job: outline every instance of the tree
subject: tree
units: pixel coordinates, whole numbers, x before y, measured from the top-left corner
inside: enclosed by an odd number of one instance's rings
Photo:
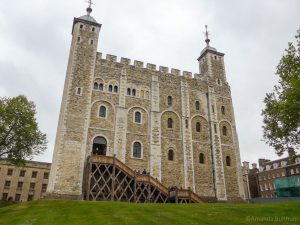
[[[35,116],[36,113],[35,104],[27,99],[26,97],[21,95],[13,98],[0,98],[0,158],[6,158],[10,162],[17,165],[21,165],[25,163],[25,159],[31,159],[35,155],[37,155],[45,151],[47,143],[46,136],[39,130],[37,122]]]
[[[297,44],[289,43],[284,55],[280,61],[276,73],[279,77],[279,81],[277,85],[275,85],[273,92],[267,93],[264,100],[265,108],[262,112],[264,125],[263,128],[263,136],[266,143],[275,148],[275,152],[280,156],[286,151],[299,149],[300,143],[300,28],[295,36]]]

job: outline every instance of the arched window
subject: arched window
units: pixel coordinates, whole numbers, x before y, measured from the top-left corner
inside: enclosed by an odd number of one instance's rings
[[[129,88],[127,88],[127,95],[131,95],[131,89]]]
[[[205,155],[202,153],[200,153],[199,158],[199,163],[201,164],[205,164]]]
[[[222,127],[222,132],[223,136],[227,136],[227,127],[225,126]]]
[[[141,113],[137,111],[136,113],[135,111],[135,118],[134,116],[135,120],[134,119],[135,122],[136,123],[141,123]]]
[[[103,84],[101,82],[99,85],[99,90],[102,91],[103,91]]]
[[[195,105],[196,110],[200,110],[200,103],[201,102],[197,101],[196,100]]]
[[[93,146],[92,153],[98,155],[106,155],[107,143],[106,139],[102,137],[96,137],[93,141]]]
[[[106,116],[106,111],[107,111],[105,106],[101,106],[99,112],[99,117],[105,118]]]
[[[168,96],[167,98],[167,102],[168,106],[172,106],[172,96]]]
[[[223,106],[221,106],[221,112],[224,116],[225,114],[225,107]]]
[[[99,87],[99,86],[97,82],[95,82],[94,84],[94,88],[96,91]]]
[[[141,150],[142,151],[141,147],[141,143],[137,142],[134,142],[133,147],[133,157],[136,158],[141,158],[141,152],[142,154]]]
[[[169,161],[173,161],[174,159],[174,151],[173,150],[169,150],[168,153],[168,159]]]
[[[200,122],[197,122],[196,125],[196,132],[201,132],[201,126]]]
[[[111,85],[109,85],[108,91],[111,92],[113,91],[113,86]]]
[[[118,91],[118,86],[114,86],[114,92],[117,93]]]
[[[168,118],[167,123],[167,127],[169,128],[173,128],[173,120],[170,118]]]
[[[136,90],[134,88],[132,91],[132,95],[135,96],[136,96]]]
[[[230,156],[226,156],[226,166],[231,166],[231,161]]]

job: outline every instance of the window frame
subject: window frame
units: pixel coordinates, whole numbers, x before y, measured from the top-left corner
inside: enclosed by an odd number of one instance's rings
[[[98,118],[100,118],[107,119],[108,110],[106,106],[104,105],[100,105],[98,111]],[[101,116],[101,109],[104,108],[105,110],[105,115],[103,116]]]
[[[110,84],[108,87],[108,92],[111,92],[112,94],[113,90],[113,85]]]
[[[231,167],[231,157],[230,156],[226,156],[226,160],[225,158],[226,162],[226,166],[228,167]]]
[[[195,128],[197,133],[201,133],[201,123],[200,122],[196,122],[196,124]]]
[[[199,164],[205,164],[205,160],[206,162],[205,158],[205,154],[201,152],[199,155]]]
[[[133,159],[143,159],[143,146],[141,141],[136,140],[132,142],[132,153],[131,155]],[[135,145],[137,142],[140,146],[140,157],[138,157],[134,156],[135,146]]]
[[[174,154],[174,150],[173,149],[170,149],[168,150],[168,161],[175,161],[175,157],[174,157],[176,155]],[[170,154],[171,153],[171,155]],[[171,157],[170,157],[171,156]]]
[[[143,122],[142,117],[143,119],[142,112],[138,110],[136,110],[135,112],[134,110],[133,117],[133,122],[136,124],[142,124]],[[136,121],[136,114],[139,113],[140,115],[139,122]]]
[[[167,99],[167,106],[173,106],[173,97],[172,96],[168,96]]]
[[[227,126],[223,125],[222,128],[222,135],[224,136],[228,136],[228,131]]]
[[[174,129],[174,126],[173,119],[169,117],[167,120],[167,128],[170,129]],[[170,125],[171,125],[171,126],[170,127]]]
[[[221,108],[221,113],[222,115],[226,115],[226,111],[225,106],[222,105]]]
[[[201,106],[200,108],[200,102],[198,99],[195,103],[195,109],[196,111],[200,111]]]

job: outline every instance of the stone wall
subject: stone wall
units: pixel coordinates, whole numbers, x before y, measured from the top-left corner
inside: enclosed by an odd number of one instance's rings
[[[145,169],[168,186],[174,185],[185,188],[191,187],[197,193],[203,196],[216,197],[225,201],[229,197],[240,197],[240,191],[239,152],[230,91],[226,78],[222,53],[208,51],[203,53],[199,60],[200,73],[193,76],[191,72],[177,70],[125,58],[119,59],[113,55],[104,56],[96,50],[99,28],[94,32],[90,31],[93,25],[88,24],[81,28],[79,23],[75,23],[74,28],[70,57],[55,148],[50,192],[80,195],[81,191],[84,162],[91,153],[94,138],[98,136],[104,137],[107,142],[107,154],[111,156],[115,154],[118,158],[132,168],[141,170]],[[142,147],[142,158],[133,157],[133,142],[139,142]],[[101,106],[106,107],[106,118],[99,117],[99,110]],[[224,165],[226,156],[230,156],[233,164],[229,167]],[[141,113],[141,122],[135,122],[135,112]],[[205,155],[205,162],[200,164],[199,159],[200,152]],[[170,161],[168,154],[169,150],[173,150],[174,156]],[[79,86],[83,92],[77,96],[76,91]],[[226,126],[226,134],[222,133],[222,128]],[[168,120],[172,120],[172,125],[168,124]],[[200,123],[200,131],[196,126]],[[76,40],[80,35],[81,41]]]

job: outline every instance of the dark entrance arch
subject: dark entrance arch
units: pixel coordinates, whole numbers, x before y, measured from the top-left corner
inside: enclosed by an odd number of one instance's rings
[[[99,137],[99,136],[95,138],[94,138],[93,142],[93,146],[92,153],[95,155],[106,155],[107,146],[107,142],[105,138],[103,137]]]

